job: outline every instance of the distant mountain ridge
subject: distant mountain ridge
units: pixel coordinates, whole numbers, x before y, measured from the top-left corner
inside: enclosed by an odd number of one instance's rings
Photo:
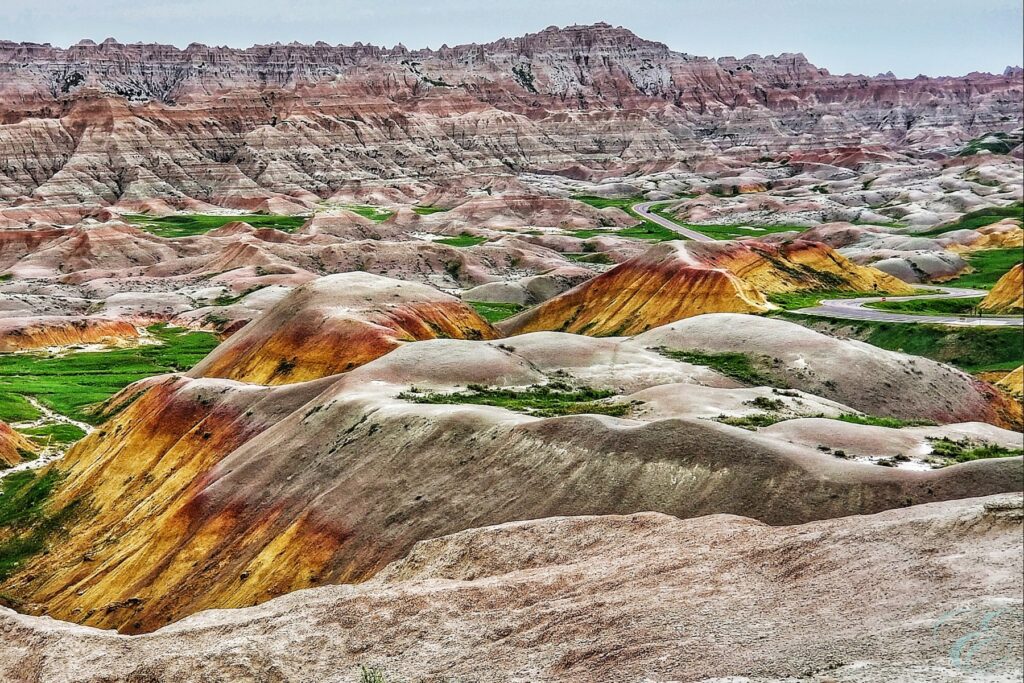
[[[224,203],[225,198],[327,197],[345,182],[539,171],[558,172],[572,168],[624,172],[696,163],[722,154],[752,160],[796,153],[815,155],[840,148],[889,154],[946,152],[981,134],[1020,127],[1024,88],[1020,69],[954,78],[836,76],[811,64],[802,54],[711,59],[676,52],[618,26],[599,24],[556,28],[485,44],[419,50],[370,46],[278,45],[234,48],[82,42],[67,49],[0,41],[0,201],[109,204],[125,199],[155,197]]]

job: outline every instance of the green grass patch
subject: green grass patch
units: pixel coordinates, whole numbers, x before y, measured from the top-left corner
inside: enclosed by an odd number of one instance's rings
[[[601,229],[588,229],[573,231],[572,235],[582,239],[586,239],[597,236],[610,236],[625,237],[655,241],[664,241],[682,239],[686,239],[677,233],[642,217],[632,210],[632,205],[644,201],[639,197],[620,199],[612,199],[585,195],[572,197],[577,200],[599,209],[613,207],[621,209],[637,220],[639,224],[628,228],[618,229],[613,228]]]
[[[432,206],[412,206],[414,212],[420,215],[429,215],[437,213],[444,212],[448,211],[448,209],[440,207]]]
[[[1006,218],[1016,218],[1024,220],[1024,204],[1017,202],[1004,207],[992,207],[981,209],[965,214],[955,222],[920,233],[912,233],[916,236],[923,236],[927,237],[940,235],[951,231],[963,229],[975,229],[986,226]]]
[[[924,420],[906,420],[890,417],[884,417],[868,415],[846,414],[842,414],[837,419],[844,422],[855,424],[876,426],[899,429],[904,427],[925,426],[933,426],[935,422]]]
[[[728,240],[745,237],[759,237],[774,233],[794,231],[802,232],[810,228],[806,226],[786,225],[764,225],[756,226],[735,224],[721,225],[695,224],[681,222],[673,215],[663,209],[663,205],[656,205],[651,207],[652,212],[681,226],[701,233],[718,240]]]
[[[1011,457],[1018,457],[1024,455],[1024,449],[1010,449],[998,445],[988,444],[980,445],[967,440],[954,440],[947,437],[928,438],[932,448],[932,456],[948,461],[946,464],[960,463],[983,459]]]
[[[974,270],[944,284],[949,286],[985,289],[991,289],[1001,277],[1007,273],[1012,267],[1024,259],[1024,251],[1018,248],[984,250],[963,254],[964,258]]]
[[[393,216],[395,212],[385,208],[368,205],[352,204],[339,207],[376,222],[381,222]]]
[[[78,507],[77,500],[58,512],[51,513],[46,510],[46,504],[61,477],[58,471],[51,469],[43,473],[29,470],[10,474],[0,482],[0,569],[0,580],[5,579],[20,568],[29,559],[45,549],[47,541],[52,537],[63,532],[65,526]]]
[[[72,352],[59,356],[27,353],[17,354],[0,354],[0,419],[17,422],[39,416],[23,397],[32,396],[51,409],[66,416],[92,424],[100,420],[89,411],[90,406],[102,402],[132,382],[157,374],[187,370],[208,354],[218,343],[216,336],[206,332],[191,332],[156,324],[147,329],[160,343],[100,352]],[[10,412],[21,412],[23,416],[11,418]],[[32,414],[24,415],[26,406]]]
[[[510,303],[488,302],[466,302],[482,317],[490,323],[494,323],[508,318],[522,311],[525,307],[518,304]]]
[[[417,403],[432,404],[471,404],[497,406],[539,417],[550,417],[577,414],[600,414],[616,416],[625,415],[630,409],[629,403],[603,403],[597,401],[615,396],[614,392],[585,387],[577,388],[561,382],[554,382],[546,385],[535,385],[525,389],[492,388],[479,385],[470,385],[465,392],[448,393],[420,392],[414,388],[400,394],[399,398]]]
[[[436,240],[437,243],[463,248],[478,245],[488,241],[488,238],[475,236],[464,233],[456,237],[444,238]]]
[[[767,296],[770,302],[785,310],[792,310],[816,307],[822,300],[831,299],[848,299],[866,297],[876,297],[885,296],[885,292],[873,291],[850,291],[828,290],[817,290],[819,291],[778,293]]]
[[[41,445],[53,442],[61,444],[70,444],[75,442],[87,435],[82,429],[74,425],[65,423],[54,423],[43,426],[19,430],[24,434],[30,437],[32,440]]]
[[[1004,155],[1009,153],[1016,147],[1021,144],[1021,137],[1012,135],[1006,132],[999,131],[989,133],[969,141],[957,152],[957,156],[970,156],[983,151]]]
[[[748,385],[755,386],[763,386],[784,387],[785,385],[771,375],[760,369],[754,359],[747,354],[736,352],[706,352],[695,350],[677,350],[658,348],[658,352],[667,357],[684,362],[709,367],[722,374]]]
[[[960,327],[937,324],[913,324],[858,320],[844,320],[805,316],[794,314],[776,313],[785,319],[822,332],[857,339],[881,348],[915,355],[950,364],[968,372],[1011,370],[1024,363],[1024,330],[1011,327]]]
[[[34,420],[40,416],[40,412],[27,401],[24,396],[4,391],[3,380],[0,376],[0,420],[8,423]],[[2,367],[4,355],[0,355],[0,367]]]
[[[864,304],[866,308],[870,308],[898,313],[930,316],[969,315],[975,314],[982,297],[973,297],[969,298],[945,299],[932,299],[876,302]]]
[[[244,222],[256,228],[272,228],[288,232],[294,231],[305,223],[308,217],[275,215],[238,215],[234,216],[216,215],[191,214],[160,217],[141,215],[125,215],[124,219],[150,233],[165,238],[176,238],[203,234],[233,222]]]

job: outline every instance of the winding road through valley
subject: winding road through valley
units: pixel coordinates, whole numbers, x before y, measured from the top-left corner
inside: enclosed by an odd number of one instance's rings
[[[940,292],[934,294],[907,296],[869,297],[846,299],[824,299],[816,306],[790,311],[799,314],[834,318],[883,322],[941,324],[967,326],[1024,326],[1024,316],[930,315],[900,313],[865,307],[866,304],[883,301],[894,302],[912,300],[947,299],[982,297],[989,293],[985,290],[962,288],[928,286]],[[647,201],[632,205],[633,211],[640,216],[694,241],[715,241],[715,239],[654,213],[652,207],[665,201]]]
[[[1024,316],[999,316],[991,315],[979,316],[967,314],[963,315],[919,315],[893,312],[866,307],[865,304],[882,301],[896,302],[901,301],[968,298],[985,296],[988,292],[984,290],[961,288],[928,286],[941,291],[940,293],[910,296],[869,297],[846,299],[828,299],[820,301],[817,306],[794,310],[793,313],[833,318],[902,323],[924,323],[969,326],[1024,326]]]
[[[667,203],[664,200],[660,201],[648,201],[635,204],[631,207],[634,212],[645,219],[655,223],[663,227],[694,241],[715,241],[715,239],[706,235],[681,225],[671,220],[658,215],[652,211],[652,206]]]

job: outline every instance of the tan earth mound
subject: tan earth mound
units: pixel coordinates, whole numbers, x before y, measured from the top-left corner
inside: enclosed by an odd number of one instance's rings
[[[636,336],[636,341],[649,347],[681,352],[696,351],[713,355],[727,352],[743,354],[764,377],[784,386],[798,389],[839,402],[869,414],[912,420],[926,419],[942,423],[978,421],[987,422],[1011,429],[1020,429],[1022,424],[1021,406],[990,385],[954,368],[927,359],[885,350],[859,341],[840,339],[819,333],[794,323],[775,319],[731,314],[713,314],[683,320]]]
[[[34,444],[4,422],[0,422],[0,468],[17,465],[25,459],[27,455],[34,455],[38,449]]]
[[[323,377],[352,369],[397,348],[402,342],[435,338],[490,339],[497,336],[489,324],[460,300],[423,285],[395,280],[364,273],[346,273],[318,279],[295,290],[216,349],[190,372],[193,377],[220,377],[261,384],[284,384]]]
[[[767,311],[770,307],[765,295],[770,293],[824,289],[912,293],[907,285],[885,273],[853,264],[823,244],[798,241],[776,245],[753,242],[723,242],[703,243],[674,241],[663,243],[595,278],[538,306],[500,323],[497,327],[507,335],[540,330],[553,330],[600,336],[635,334],[677,320],[706,313],[725,312],[751,313]]]
[[[815,449],[717,422],[704,404],[730,416],[756,413],[758,404],[778,401],[789,416],[850,412],[854,409],[804,393],[748,389],[731,398],[724,395],[737,382],[690,363],[673,360],[630,340],[601,339],[547,332],[492,342],[440,339],[410,343],[343,375],[271,388],[220,379],[166,377],[129,388],[106,409],[116,413],[101,429],[79,442],[58,466],[66,475],[49,505],[55,514],[76,502],[90,512],[74,519],[65,538],[20,568],[0,589],[34,612],[132,632],[150,630],[204,608],[250,605],[293,590],[324,584],[365,580],[421,540],[476,526],[557,515],[630,513],[653,510],[684,517],[729,511],[778,525],[876,511],[903,505],[1021,489],[1021,458],[982,460],[931,471],[913,471],[845,461]],[[620,403],[619,417],[583,413],[547,418],[488,405],[420,403],[427,391],[465,390],[468,385],[522,387],[554,381],[615,390],[617,398],[577,406],[575,412],[594,413]],[[920,388],[888,389],[868,374],[847,391],[852,403],[867,404],[877,392],[891,392],[902,402]],[[966,392],[930,363],[920,366],[925,382]],[[699,401],[678,400],[696,383]]]
[[[172,683],[250,680],[359,681],[363,668],[388,680],[543,681],[806,681],[814,683],[890,683],[897,681],[1017,680],[1022,664],[1022,496],[1004,495],[945,502],[793,526],[769,527],[747,518],[721,515],[682,520],[655,513],[614,516],[551,518],[475,529],[422,542],[367,583],[301,591],[252,608],[201,613],[149,635],[129,637],[0,610],[0,675],[14,683],[49,680],[82,683],[124,680]]]
[[[108,318],[73,316],[66,317],[50,316],[0,318],[0,354],[41,348],[83,344],[116,344],[123,341],[137,338],[140,334],[135,325],[128,321]]]
[[[1011,314],[1024,312],[1024,263],[1018,263],[1000,278],[988,295],[982,300],[979,307],[989,312]]]

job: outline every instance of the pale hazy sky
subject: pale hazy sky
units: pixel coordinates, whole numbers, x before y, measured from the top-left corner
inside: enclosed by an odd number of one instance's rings
[[[602,21],[627,27],[646,38],[663,42],[676,51],[714,57],[803,51],[813,63],[840,74],[850,72],[872,75],[890,69],[899,76],[932,75],[961,75],[973,70],[1000,72],[1006,65],[1021,65],[1024,48],[1024,10],[1019,0],[421,0],[0,0],[0,39],[69,45],[83,38],[172,43],[182,47],[191,42],[242,47],[257,43],[323,40],[331,44],[361,42],[389,46],[400,42],[411,48],[481,42],[540,30],[548,26]]]

